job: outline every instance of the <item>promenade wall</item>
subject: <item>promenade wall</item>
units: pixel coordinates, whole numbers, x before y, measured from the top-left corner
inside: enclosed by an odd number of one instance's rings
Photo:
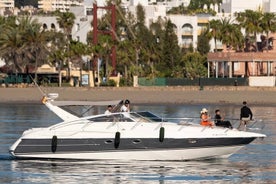
[[[199,86],[184,86],[186,87],[179,86],[171,87],[164,86],[160,87],[96,87],[92,88],[88,87],[41,87],[40,89],[37,87],[15,88],[7,87],[9,88],[1,87],[0,90],[0,102],[5,103],[41,103],[41,99],[44,94],[51,93],[58,93],[59,97],[58,100],[77,100],[92,101],[115,100],[120,100],[129,99],[132,104],[185,104],[189,103],[200,104],[206,104],[210,103],[214,104],[234,104],[241,105],[242,101],[248,101],[249,104],[264,104],[274,106],[276,106],[276,87],[259,87],[237,86],[204,86],[204,88],[200,88]]]

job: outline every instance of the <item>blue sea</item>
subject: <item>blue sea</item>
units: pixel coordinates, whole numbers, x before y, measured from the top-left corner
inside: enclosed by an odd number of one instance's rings
[[[109,184],[134,183],[150,183],[154,184],[181,183],[238,183],[236,184],[245,183],[276,183],[276,106],[258,105],[251,106],[254,116],[255,122],[253,126],[249,131],[252,131],[266,134],[268,138],[258,139],[237,152],[227,159],[216,159],[201,161],[177,161],[173,162],[147,161],[127,161],[123,162],[109,161],[87,161],[65,160],[20,160],[12,158],[8,152],[9,148],[21,135],[24,130],[37,127],[46,127],[57,123],[61,120],[44,106],[37,104],[0,104],[0,183],[18,183],[22,184],[39,183],[69,184],[90,183],[105,183]],[[132,110],[135,111],[145,110],[150,111],[164,118],[170,118],[176,122],[176,118],[189,117],[198,117],[200,111],[203,107],[208,108],[209,112],[214,112],[218,107],[226,118],[230,120],[239,118],[239,114],[240,106],[230,105],[199,104],[195,105],[184,104],[180,105],[149,105],[132,105]],[[98,108],[95,113],[105,110]]]

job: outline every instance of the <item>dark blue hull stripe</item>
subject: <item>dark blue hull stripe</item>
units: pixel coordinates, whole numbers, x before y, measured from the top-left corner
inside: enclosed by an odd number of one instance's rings
[[[165,138],[163,142],[159,142],[159,138],[135,139],[120,139],[119,147],[116,149],[114,146],[114,139],[57,139],[56,153],[68,153],[91,152],[128,151],[135,150],[140,151],[148,149],[149,150],[153,150],[180,149],[188,149],[210,147],[236,146],[249,144],[251,142],[256,138],[254,136],[249,138],[205,138],[197,139],[199,138],[189,139],[175,139]],[[52,139],[23,139],[14,151],[15,155],[17,154],[40,153],[52,153]]]

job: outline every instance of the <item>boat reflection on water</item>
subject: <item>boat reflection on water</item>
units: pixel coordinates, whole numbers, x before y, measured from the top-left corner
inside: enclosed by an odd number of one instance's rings
[[[82,181],[85,183],[89,182],[112,183],[139,183],[143,182],[152,183],[166,183],[166,181],[183,183],[200,182],[209,183],[218,182],[249,183],[255,182],[256,183],[275,181],[275,176],[269,175],[263,176],[262,173],[274,169],[267,167],[257,167],[254,163],[250,164],[241,162],[232,162],[226,159],[213,160],[198,161],[178,162],[140,161],[123,162],[103,161],[73,161],[41,160],[16,160],[12,161],[11,168],[14,174],[13,179],[14,182],[18,181],[23,182],[35,183],[38,181],[42,181],[45,183],[78,183]]]

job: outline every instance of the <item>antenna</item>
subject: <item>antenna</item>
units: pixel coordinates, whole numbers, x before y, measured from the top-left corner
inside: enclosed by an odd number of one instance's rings
[[[44,93],[43,91],[37,83],[33,78],[31,75],[29,75],[32,80],[37,88],[38,88],[40,92],[44,97],[46,95],[45,91]]]

